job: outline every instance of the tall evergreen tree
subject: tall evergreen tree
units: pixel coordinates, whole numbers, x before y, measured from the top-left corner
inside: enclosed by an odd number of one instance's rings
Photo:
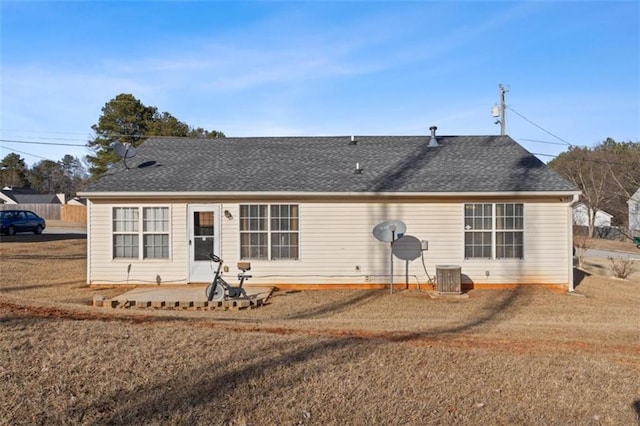
[[[110,165],[118,161],[118,157],[113,150],[113,143],[117,142],[126,143],[137,146],[142,142],[147,134],[154,115],[157,111],[153,107],[148,107],[143,104],[131,94],[119,94],[113,99],[106,103],[97,124],[91,126],[97,136],[87,144],[96,154],[87,156],[90,167],[90,173],[94,176],[104,173]]]
[[[105,104],[97,124],[91,126],[96,135],[94,139],[87,144],[95,153],[87,156],[91,176],[96,177],[104,172],[113,164],[119,161],[119,158],[113,150],[114,142],[128,143],[135,147],[139,145],[149,136],[204,137],[224,137],[223,133],[215,131],[210,132],[199,128],[195,130],[185,123],[179,120],[167,112],[159,113],[156,107],[147,106],[130,94],[120,94]]]
[[[28,184],[28,169],[23,158],[22,158],[17,154],[12,152],[5,156],[0,162],[0,188],[9,187],[26,187]]]

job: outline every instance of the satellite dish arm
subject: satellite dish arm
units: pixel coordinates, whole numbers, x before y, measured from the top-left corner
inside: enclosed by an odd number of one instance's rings
[[[126,162],[128,151],[129,153],[130,144],[125,144],[125,149],[123,157],[122,155],[123,162],[125,166],[126,170],[129,170],[129,168]]]

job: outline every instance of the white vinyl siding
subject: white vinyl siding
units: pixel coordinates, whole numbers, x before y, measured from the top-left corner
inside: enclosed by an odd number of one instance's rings
[[[407,224],[407,234],[428,242],[430,250],[422,252],[428,273],[433,277],[438,265],[461,265],[463,283],[484,284],[566,284],[572,260],[569,248],[570,212],[567,202],[525,200],[522,235],[524,251],[524,259],[466,259],[464,251],[464,205],[469,200],[400,202],[378,203],[347,200],[301,201],[274,199],[264,205],[298,205],[298,231],[301,235],[297,259],[282,259],[276,262],[266,259],[251,259],[253,277],[247,285],[309,284],[385,284],[389,282],[390,245],[376,240],[372,234],[373,226],[385,220],[401,220]],[[170,209],[170,258],[161,262],[138,259],[112,259],[112,207],[127,203],[91,202],[90,279],[90,283],[154,283],[160,277],[162,283],[188,283],[188,251],[187,202],[163,203],[156,199],[155,205],[168,205]],[[228,280],[235,281],[235,263],[241,260],[240,206],[261,203],[223,202],[221,208],[230,212],[229,217],[221,220],[221,256],[229,267]],[[406,265],[410,284],[427,284],[427,278],[420,258],[409,263],[394,257],[395,284],[404,286]]]
[[[88,249],[90,250],[87,281],[91,284],[171,284],[186,283],[188,274],[187,253],[186,205],[182,203],[171,203],[156,201],[149,207],[164,206],[169,207],[169,259],[142,259],[141,253],[137,258],[113,259],[113,207],[139,207],[148,206],[143,203],[128,204],[124,202],[108,202],[94,199],[90,204],[90,222],[88,226]]]
[[[377,241],[372,234],[373,227],[384,220],[399,219],[407,224],[407,234],[429,242],[429,250],[423,253],[427,270],[432,277],[438,264],[456,264],[462,266],[463,282],[479,284],[521,283],[544,284],[566,283],[571,256],[567,249],[567,205],[563,203],[525,203],[527,214],[524,219],[523,243],[527,251],[527,259],[465,259],[462,228],[464,224],[463,202],[388,203],[307,202],[299,204],[299,230],[304,237],[299,248],[299,261],[287,261],[271,262],[267,260],[251,259],[253,276],[250,285],[271,284],[360,284],[389,282],[389,244]],[[232,222],[225,222],[223,229],[223,254],[226,265],[240,260],[240,234],[233,230]],[[421,260],[409,262],[409,282],[425,284],[427,280]],[[395,280],[404,284],[406,262],[394,257]],[[228,203],[223,207],[239,218],[239,205]],[[277,204],[288,204],[285,199]]]

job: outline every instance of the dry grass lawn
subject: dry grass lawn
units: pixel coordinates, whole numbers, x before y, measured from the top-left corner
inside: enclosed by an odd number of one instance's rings
[[[26,236],[0,242],[0,424],[217,424],[221,425],[374,424],[637,424],[640,418],[640,279],[615,280],[593,273],[578,272],[577,295],[559,294],[536,288],[468,292],[468,298],[430,298],[426,293],[414,290],[389,295],[387,291],[276,292],[267,305],[254,310],[205,312],[106,310],[89,306],[94,293],[112,297],[124,290],[88,288],[85,284],[85,239],[49,236],[44,238]]]

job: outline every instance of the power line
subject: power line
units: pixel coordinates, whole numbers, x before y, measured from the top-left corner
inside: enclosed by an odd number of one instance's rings
[[[86,135],[86,132],[62,132],[58,131],[40,130],[27,130],[30,133],[43,133],[50,134],[71,135]],[[24,132],[25,130],[26,129],[17,129],[19,130],[11,129],[6,129],[0,128],[0,132]]]
[[[570,147],[574,145],[549,131],[545,129],[539,125],[535,123],[520,113],[516,111],[511,107],[509,106],[505,106],[517,115],[536,127],[555,138],[561,141],[565,144]]]
[[[28,139],[51,140],[68,141],[80,141],[83,139],[75,138],[66,138],[54,137],[28,136],[14,136],[17,138],[21,140]]]
[[[179,139],[187,139],[200,138],[197,136],[183,136],[136,134],[126,134],[108,133],[110,134],[99,135],[95,138],[105,140],[119,138],[123,137],[128,138],[144,138],[146,139],[154,137],[159,137]],[[88,144],[77,144],[55,143],[50,143],[20,140],[14,140],[0,139],[0,142],[34,144],[50,145],[69,146],[81,146],[88,147]],[[79,140],[77,139],[53,138],[40,137],[35,137],[36,139],[55,140]],[[201,139],[223,139],[226,137],[205,137]]]
[[[14,140],[0,139],[0,142],[10,143],[27,144],[47,145],[54,146],[68,146],[83,147],[87,147],[86,143],[81,145],[79,144],[57,143],[47,142],[24,141],[22,140]]]
[[[539,140],[522,138],[518,138],[519,140],[537,143],[541,143],[555,145],[565,146],[566,144],[564,143],[548,141]]]
[[[558,156],[556,155],[540,153],[531,153],[532,155],[537,156],[541,156],[546,157],[555,158]]]
[[[49,158],[47,158],[37,155],[29,153],[15,149],[11,148],[8,148],[4,146],[0,146],[0,148],[8,150],[30,156],[38,158],[45,160],[54,161]]]

